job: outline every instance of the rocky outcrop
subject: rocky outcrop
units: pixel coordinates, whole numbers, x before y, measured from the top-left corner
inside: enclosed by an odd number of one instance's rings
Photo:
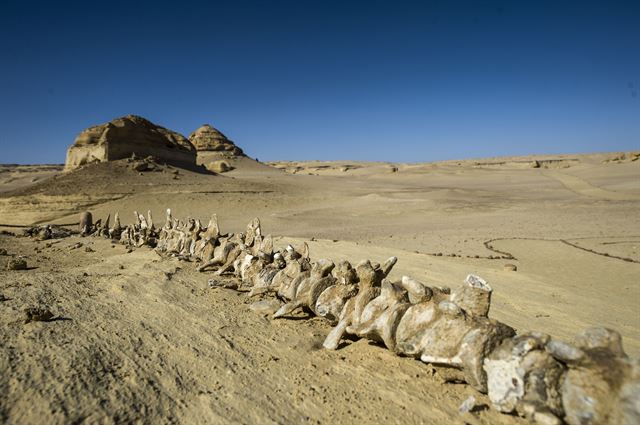
[[[219,166],[221,162],[232,158],[245,156],[242,150],[217,129],[208,124],[205,124],[190,134],[189,139],[197,151],[197,163],[202,164],[212,171],[217,172],[222,172],[229,171],[232,167]]]
[[[196,166],[196,151],[192,144],[182,135],[153,123],[144,118],[133,115],[128,115],[97,126],[91,127],[81,132],[72,146],[68,149],[65,168],[68,171],[90,163],[111,161],[130,157],[134,154],[139,157],[153,156],[164,162],[181,167],[189,168]]]
[[[231,156],[244,156],[243,151],[217,129],[208,124],[204,124],[189,136],[189,140],[197,150],[198,154],[202,152],[216,152],[225,153]]]

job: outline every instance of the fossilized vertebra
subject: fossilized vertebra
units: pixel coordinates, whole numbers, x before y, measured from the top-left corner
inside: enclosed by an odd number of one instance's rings
[[[590,329],[579,335],[574,345],[555,340],[542,333],[517,334],[509,326],[489,318],[492,290],[489,284],[477,276],[468,275],[463,285],[453,290],[428,285],[406,276],[397,282],[386,279],[398,259],[391,257],[381,266],[366,260],[353,267],[346,261],[339,262],[336,268],[331,260],[310,261],[306,243],[299,252],[291,246],[275,251],[271,236],[263,237],[259,219],[252,220],[244,233],[222,235],[218,226],[217,216],[213,215],[206,229],[197,219],[175,220],[167,209],[167,220],[159,232],[154,228],[150,213],[145,217],[137,213],[135,223],[122,228],[116,212],[113,228],[108,229],[108,219],[86,226],[87,233],[111,237],[119,235],[122,243],[138,246],[156,244],[159,252],[202,261],[199,270],[217,268],[216,274],[231,272],[242,281],[240,285],[223,282],[209,286],[240,287],[251,288],[249,295],[276,295],[279,299],[264,300],[252,305],[252,309],[266,315],[278,308],[273,317],[283,317],[299,307],[336,323],[323,344],[326,348],[336,349],[345,333],[380,342],[400,355],[413,357],[440,367],[443,375],[465,381],[481,392],[488,392],[492,405],[502,412],[515,412],[535,422],[550,424],[640,423],[640,363],[627,357],[623,350],[620,335],[614,331],[601,328]]]

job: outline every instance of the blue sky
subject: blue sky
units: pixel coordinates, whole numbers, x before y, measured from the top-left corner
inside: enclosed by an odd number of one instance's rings
[[[205,122],[216,126],[249,154],[262,160],[289,159],[339,159],[396,161],[419,161],[543,153],[572,153],[640,149],[640,3],[636,2],[392,1],[346,1],[121,2],[3,1],[0,6],[0,163],[63,163],[67,148],[83,128],[133,113],[186,135]]]

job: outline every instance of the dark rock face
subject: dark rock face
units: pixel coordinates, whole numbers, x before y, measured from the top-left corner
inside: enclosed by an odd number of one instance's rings
[[[193,167],[196,163],[196,150],[185,136],[157,125],[141,117],[133,115],[129,115],[97,126],[91,127],[81,132],[67,152],[65,170],[71,170],[92,162],[103,162],[127,158],[134,154],[139,157],[153,156],[165,162],[182,167]]]

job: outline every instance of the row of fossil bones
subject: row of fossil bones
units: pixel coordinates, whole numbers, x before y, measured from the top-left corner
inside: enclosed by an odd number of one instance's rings
[[[365,338],[379,342],[399,355],[416,358],[435,365],[447,379],[463,380],[480,392],[488,394],[493,406],[501,412],[515,412],[535,422],[554,424],[640,423],[640,363],[624,354],[620,333],[601,327],[588,329],[577,336],[573,345],[557,340],[544,333],[530,332],[518,335],[512,327],[488,317],[493,289],[479,276],[469,275],[461,286],[453,290],[428,285],[406,276],[394,281],[386,278],[398,260],[393,256],[381,264],[365,260],[354,266],[347,261],[334,262],[326,259],[311,262],[307,243],[300,250],[290,246],[275,251],[272,236],[263,236],[259,219],[253,219],[243,233],[222,234],[215,213],[205,228],[198,219],[176,220],[168,209],[165,224],[156,229],[150,211],[146,217],[136,212],[134,224],[122,227],[117,212],[112,226],[108,220],[92,223],[90,214],[81,216],[81,232],[120,240],[129,245],[154,247],[158,252],[199,261],[199,271],[214,270],[216,275],[235,275],[251,297],[270,295],[279,302],[271,311],[274,318],[286,317],[299,308],[326,319],[334,325],[323,344],[326,349],[337,349],[345,336]]]

